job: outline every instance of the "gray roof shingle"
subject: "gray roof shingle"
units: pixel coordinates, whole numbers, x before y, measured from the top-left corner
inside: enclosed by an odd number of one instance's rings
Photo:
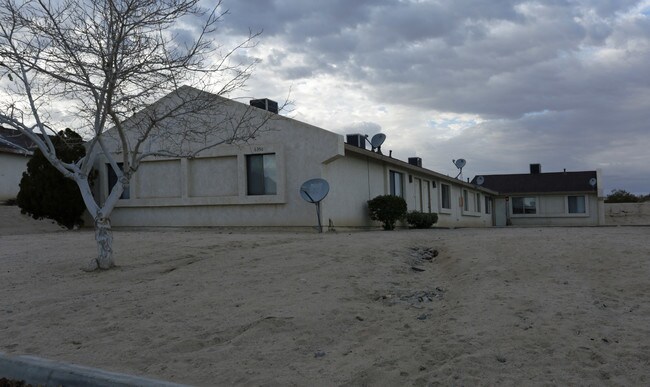
[[[598,186],[592,187],[589,183],[591,178],[596,178],[596,171],[580,171],[576,172],[560,172],[528,174],[483,175],[484,181],[482,186],[496,191],[503,195],[510,194],[539,193],[566,192],[596,192]],[[476,176],[471,182],[476,185]]]
[[[9,129],[0,126],[0,152],[9,153],[13,153],[31,155],[37,146],[31,139],[17,130]]]

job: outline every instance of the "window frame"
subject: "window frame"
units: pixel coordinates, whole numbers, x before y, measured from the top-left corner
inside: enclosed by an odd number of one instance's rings
[[[245,190],[246,196],[260,197],[261,196],[274,196],[278,195],[279,186],[278,165],[278,159],[277,154],[273,152],[267,153],[245,154],[245,174],[246,188]],[[262,189],[261,193],[251,193],[252,184],[251,183],[253,177],[251,175],[251,160],[256,159],[261,158],[262,167],[261,180]],[[273,169],[267,173],[265,156],[273,156]],[[267,185],[267,179],[274,183],[273,187]]]
[[[105,163],[107,173],[106,174],[106,181],[107,185],[106,198],[111,194],[113,188],[117,183],[118,178],[116,173],[113,169],[110,163]],[[124,187],[123,191],[119,199],[120,200],[127,200],[131,199],[130,190],[130,183],[128,186]],[[123,162],[115,162],[120,169],[123,173]]]
[[[440,212],[451,212],[452,207],[451,194],[451,185],[444,183],[440,183]]]
[[[510,214],[516,217],[537,216],[539,215],[539,198],[536,196],[511,196],[510,199]],[[526,207],[526,199],[532,200],[534,203],[534,212],[527,212]],[[519,200],[523,201],[522,202],[522,212],[515,212],[516,207],[515,206],[515,202]]]
[[[566,212],[568,215],[577,216],[581,216],[588,215],[589,211],[588,210],[588,200],[587,195],[567,195],[565,201],[566,199]],[[570,198],[582,198],[583,211],[581,212],[572,212],[571,209],[571,202]]]
[[[404,173],[397,171],[393,170],[389,170],[389,191],[390,195],[397,196],[403,198],[404,196]],[[399,193],[397,189],[397,188],[399,188]]]

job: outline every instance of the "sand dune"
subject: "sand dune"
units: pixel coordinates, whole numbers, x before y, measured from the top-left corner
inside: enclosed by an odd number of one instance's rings
[[[650,227],[616,228],[523,228],[334,233],[263,232],[210,229],[169,229],[114,232],[119,268],[106,272],[89,274],[79,270],[95,252],[92,231],[26,233],[0,236],[0,295],[0,351],[36,356],[196,385],[617,385],[649,385],[650,373]],[[434,248],[439,254],[428,261]]]

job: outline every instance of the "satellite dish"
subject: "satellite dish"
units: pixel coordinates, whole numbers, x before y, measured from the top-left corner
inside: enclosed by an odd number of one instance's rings
[[[458,174],[455,178],[460,178],[458,177],[462,175],[462,169],[466,164],[466,160],[461,158],[462,159],[452,160],[452,161],[457,168],[459,169],[459,173]],[[461,179],[462,181],[462,178]]]
[[[597,183],[597,179],[596,178],[592,178],[589,180],[589,184],[594,188],[595,188]]]
[[[313,203],[317,203],[323,200],[327,195],[329,191],[329,185],[327,181],[323,179],[319,178],[315,178],[307,181],[303,183],[300,189],[300,193],[302,198],[306,201]]]
[[[382,133],[378,133],[373,136],[370,142],[371,142],[371,146],[374,148],[380,148],[386,139],[386,135]]]
[[[476,184],[480,186],[483,185],[483,184],[485,180],[483,176],[477,176],[476,179]]]
[[[321,234],[322,232],[320,202],[326,197],[329,191],[329,185],[327,181],[323,179],[319,178],[315,178],[307,181],[301,185],[300,192],[301,197],[306,201],[310,203],[316,204],[317,217],[318,221],[318,229]]]

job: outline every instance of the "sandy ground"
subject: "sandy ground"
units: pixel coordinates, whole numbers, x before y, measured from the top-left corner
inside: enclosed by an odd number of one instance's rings
[[[33,221],[5,210],[0,213],[0,351],[13,354],[27,354],[115,371],[198,385],[650,385],[650,227],[472,229],[345,233],[263,232],[211,229],[122,230],[114,232],[118,269],[90,274],[79,270],[95,252],[92,230],[61,231],[57,228],[35,230]],[[424,260],[433,248],[439,256]]]

